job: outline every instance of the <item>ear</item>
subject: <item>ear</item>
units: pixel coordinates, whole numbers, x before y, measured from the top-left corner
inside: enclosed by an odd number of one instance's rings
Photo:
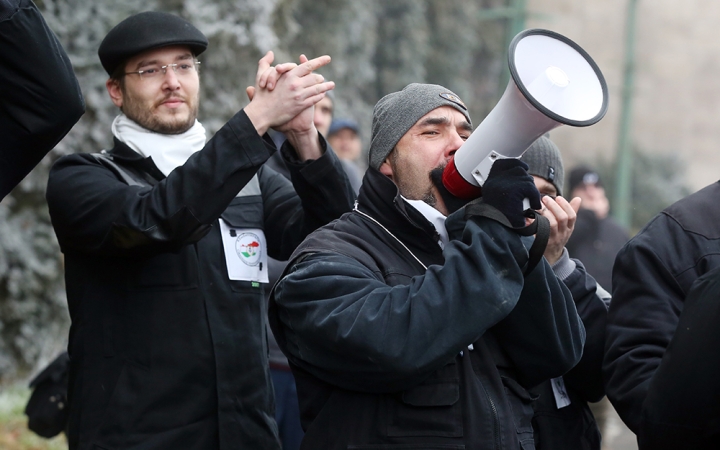
[[[388,177],[392,180],[393,178],[393,171],[391,166],[389,162],[389,158],[387,158],[379,168],[380,172]]]
[[[106,81],[106,88],[112,101],[117,107],[122,108],[123,102],[123,95],[122,90],[120,86],[120,82],[117,80],[111,78]]]

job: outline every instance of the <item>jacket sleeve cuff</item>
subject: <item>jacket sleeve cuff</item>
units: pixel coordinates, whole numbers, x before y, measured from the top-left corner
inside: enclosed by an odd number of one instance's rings
[[[261,165],[276,151],[276,147],[268,135],[260,136],[244,110],[240,110],[226,123],[244,150],[248,159],[252,165]]]
[[[286,164],[291,173],[298,173],[311,184],[316,184],[322,182],[325,177],[336,175],[340,173],[344,174],[340,161],[328,145],[324,137],[318,132],[321,149],[323,153],[321,157],[314,160],[300,161],[295,150],[291,144],[286,140],[283,144],[280,150],[282,158]]]
[[[560,280],[564,280],[570,276],[575,269],[576,265],[574,261],[570,259],[568,249],[564,248],[560,259],[551,266],[554,273]]]

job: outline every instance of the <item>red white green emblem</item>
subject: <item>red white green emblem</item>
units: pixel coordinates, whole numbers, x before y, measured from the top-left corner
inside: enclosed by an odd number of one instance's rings
[[[235,249],[241,261],[250,266],[255,266],[259,264],[262,251],[260,243],[260,239],[255,233],[242,233],[236,238]]]

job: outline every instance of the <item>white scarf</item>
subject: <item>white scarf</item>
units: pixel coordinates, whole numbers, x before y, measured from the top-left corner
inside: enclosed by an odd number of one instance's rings
[[[204,127],[196,119],[193,127],[181,134],[160,134],[144,128],[121,113],[114,120],[112,124],[112,133],[119,140],[144,157],[151,157],[154,163],[162,173],[166,176],[176,168],[183,165],[194,153],[202,149],[206,142],[206,133]]]
[[[449,236],[445,224],[446,216],[433,207],[421,200],[410,200],[402,196],[402,198],[422,214],[435,228],[440,238],[438,242],[439,246],[444,249],[445,245],[449,242]]]

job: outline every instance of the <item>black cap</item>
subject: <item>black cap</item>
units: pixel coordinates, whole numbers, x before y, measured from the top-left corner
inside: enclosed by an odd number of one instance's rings
[[[563,195],[564,172],[564,168],[560,151],[553,141],[552,143],[547,134],[537,139],[525,152],[520,159],[528,165],[528,173],[542,178],[554,185],[558,195]]]
[[[580,166],[570,170],[569,181],[569,192],[571,195],[574,190],[581,185],[595,185],[599,187],[603,186],[602,182],[598,173],[589,167],[585,166]]]
[[[129,58],[147,50],[174,45],[183,45],[189,47],[195,56],[200,54],[208,47],[208,41],[204,34],[191,24],[178,16],[163,12],[149,11],[133,15],[127,18],[114,27],[106,36],[99,47],[98,54],[102,64],[107,73],[112,76],[114,71]]]

